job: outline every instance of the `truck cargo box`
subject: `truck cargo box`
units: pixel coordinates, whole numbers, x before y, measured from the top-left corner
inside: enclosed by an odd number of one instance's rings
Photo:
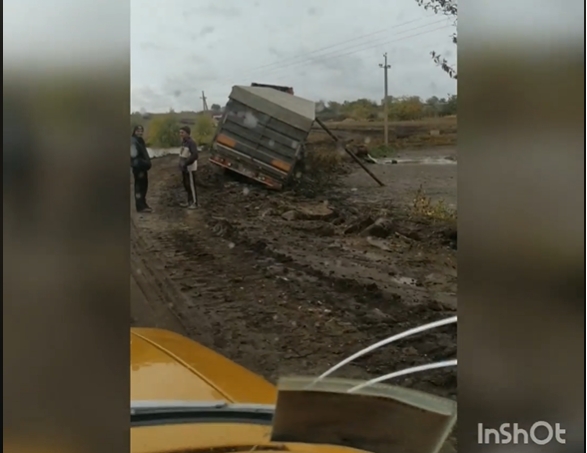
[[[210,162],[238,173],[276,189],[281,189],[291,178],[298,162],[302,159],[303,145],[309,134],[315,119],[315,103],[297,96],[266,87],[234,86],[213,140]]]

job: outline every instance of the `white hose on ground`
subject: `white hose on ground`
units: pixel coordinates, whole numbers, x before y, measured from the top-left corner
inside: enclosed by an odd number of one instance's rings
[[[322,374],[309,384],[308,388],[330,375],[347,364],[360,357],[381,347],[392,343],[399,340],[425,331],[457,322],[457,316],[452,317],[437,321],[410,329],[380,341],[354,354],[338,363]]]
[[[452,367],[457,365],[457,359],[456,359],[417,366],[398,371],[372,379],[349,389],[346,393],[353,393],[369,386],[392,379],[398,377],[434,369],[441,368]]]

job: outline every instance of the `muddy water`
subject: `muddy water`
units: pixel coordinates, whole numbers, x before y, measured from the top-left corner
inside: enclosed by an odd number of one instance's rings
[[[158,158],[170,155],[179,155],[179,152],[180,148],[178,147],[176,148],[148,148],[148,151],[151,158]]]
[[[434,157],[404,158],[400,157],[396,158],[389,158],[377,159],[378,163],[385,164],[400,164],[423,165],[457,165],[456,158],[449,156],[447,157]]]
[[[402,151],[389,158],[389,163],[382,165],[370,164],[369,168],[378,178],[385,182],[385,187],[379,187],[364,171],[356,170],[345,179],[345,184],[351,188],[353,199],[359,202],[369,203],[386,200],[401,205],[411,205],[418,191],[421,190],[423,195],[429,197],[434,201],[443,201],[447,206],[456,209],[457,205],[457,161],[456,148],[437,148],[428,150]],[[396,165],[391,164],[392,159],[398,161]]]

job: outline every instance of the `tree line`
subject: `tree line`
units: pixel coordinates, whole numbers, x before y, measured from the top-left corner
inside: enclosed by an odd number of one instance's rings
[[[388,116],[390,120],[399,121],[419,120],[424,118],[448,116],[457,114],[457,94],[441,98],[434,96],[424,100],[417,96],[388,97]],[[331,101],[317,101],[316,106],[317,117],[326,121],[342,121],[346,119],[351,119],[359,121],[372,121],[384,119],[383,99],[380,103],[369,99],[363,98],[358,100],[341,102]],[[222,113],[222,107],[217,104],[212,104],[211,113]]]
[[[388,97],[388,119],[395,121],[405,121],[416,120],[433,117],[441,117],[457,114],[457,95],[450,95],[445,98],[434,96],[424,100],[417,96]],[[383,103],[367,99],[359,99],[354,101],[345,101],[341,103],[333,101],[318,101],[317,106],[317,116],[321,119],[327,121],[342,121],[349,119],[360,121],[374,121],[384,119],[384,110]]]
[[[140,124],[145,125],[146,139],[149,146],[165,148],[179,146],[178,130],[183,125],[189,125],[192,130],[192,135],[199,144],[208,144],[212,139],[217,125],[211,115],[221,114],[223,109],[219,104],[212,104],[210,112],[176,112],[171,109],[167,114],[154,114],[143,112],[135,112],[131,114],[131,127]],[[450,95],[445,98],[439,98],[434,96],[424,100],[417,96],[393,97],[388,97],[388,118],[393,121],[412,121],[426,118],[456,115],[457,111],[457,95]],[[384,117],[384,110],[383,103],[367,99],[359,99],[354,101],[338,102],[334,101],[320,101],[316,103],[316,116],[324,121],[342,121],[346,120],[363,121],[381,121]]]

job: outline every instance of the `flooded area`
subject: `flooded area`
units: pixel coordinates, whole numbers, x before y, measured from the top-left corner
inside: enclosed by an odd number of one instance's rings
[[[436,148],[411,151],[402,151],[391,157],[386,164],[369,164],[369,169],[380,179],[385,183],[385,187],[379,188],[368,175],[361,171],[353,172],[345,178],[345,182],[351,189],[353,198],[358,202],[363,202],[367,203],[385,200],[408,207],[413,203],[415,197],[420,190],[434,201],[442,201],[448,208],[457,209],[457,159],[456,148]],[[391,160],[396,160],[399,164],[392,164]]]
[[[383,164],[397,164],[420,165],[456,165],[457,163],[456,158],[450,157],[432,157],[410,158],[400,158],[402,157],[394,158],[390,157],[390,158],[377,159],[378,163]]]

